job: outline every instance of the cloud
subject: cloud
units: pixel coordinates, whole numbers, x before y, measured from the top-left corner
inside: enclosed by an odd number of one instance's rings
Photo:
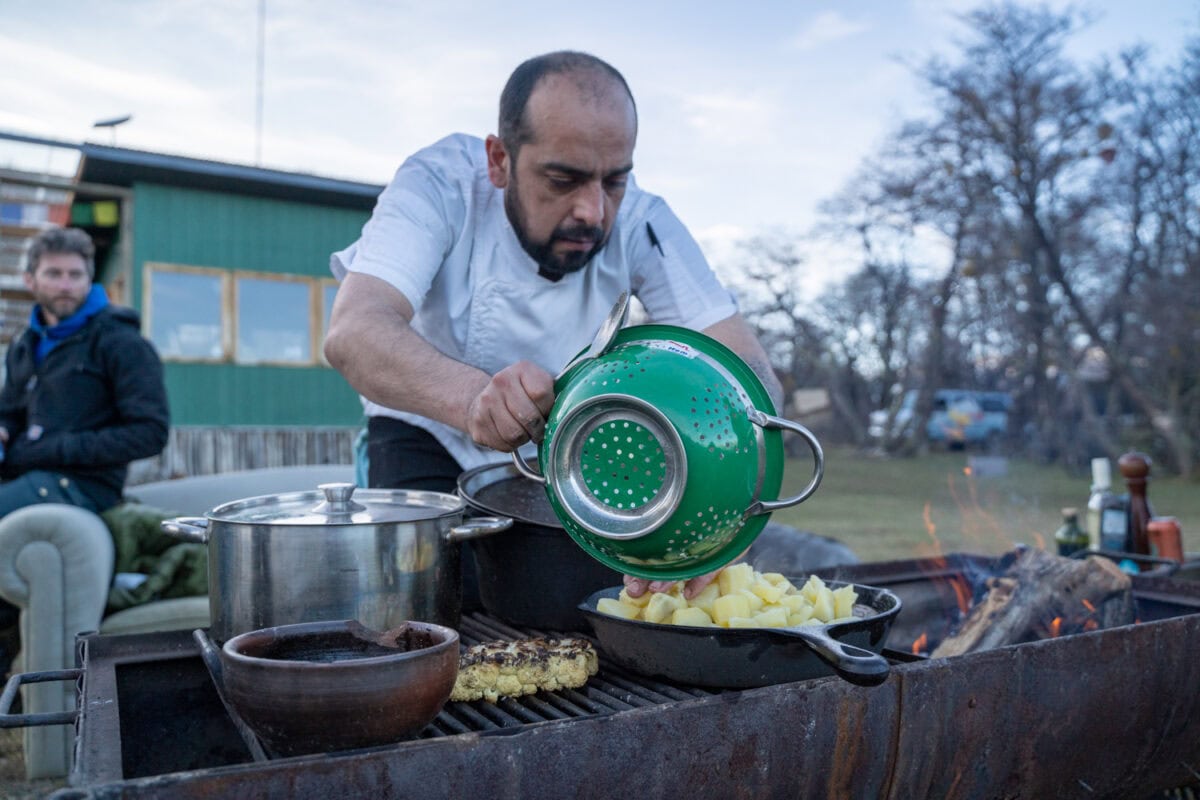
[[[761,146],[768,132],[775,130],[778,102],[761,93],[741,93],[726,92],[686,95],[681,100],[684,121],[692,131],[710,143],[726,147],[750,147]]]
[[[813,18],[791,41],[793,48],[802,51],[813,50],[828,44],[852,37],[870,29],[868,24],[847,18],[837,11],[823,12]]]

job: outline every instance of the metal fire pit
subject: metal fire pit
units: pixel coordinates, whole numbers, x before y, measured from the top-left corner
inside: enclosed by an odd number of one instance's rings
[[[583,689],[490,703],[453,703],[415,740],[381,748],[257,762],[225,714],[189,633],[84,637],[80,642],[83,673],[72,786],[54,798],[362,797],[493,798],[646,796],[947,798],[1142,797],[1200,780],[1200,682],[1193,680],[1195,642],[1200,640],[1200,582],[1135,577],[1138,624],[933,661],[902,655],[917,631],[944,633],[958,603],[944,595],[944,577],[986,567],[988,558],[954,555],[944,561],[904,561],[856,566],[828,576],[891,588],[906,606],[890,635],[893,672],[884,685],[866,690],[832,677],[742,691],[719,692],[652,682],[619,670],[601,657],[601,672]],[[464,641],[538,635],[478,614],[463,618]]]

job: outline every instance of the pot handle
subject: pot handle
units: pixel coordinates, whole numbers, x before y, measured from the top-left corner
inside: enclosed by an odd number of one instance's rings
[[[78,680],[84,672],[81,668],[73,669],[11,674],[0,697],[0,729],[70,724],[75,722],[78,714],[76,710],[68,711],[21,714],[10,713],[20,685],[29,683]]]
[[[824,471],[824,456],[822,448],[815,435],[804,426],[786,419],[766,414],[756,409],[749,409],[748,416],[751,422],[764,428],[790,431],[799,435],[806,441],[813,455],[814,463],[813,475],[809,482],[800,493],[792,497],[775,500],[756,500],[747,510],[747,516],[768,513],[798,504],[809,498],[817,489],[822,479]]]
[[[511,518],[482,516],[471,518],[452,528],[445,535],[445,540],[451,544],[487,536],[502,532],[510,528],[514,522]]]
[[[526,478],[544,485],[547,481],[545,477],[533,467],[522,457],[518,451],[513,451],[511,455],[515,466],[518,472]]]
[[[208,519],[204,517],[179,517],[171,519],[163,520],[160,524],[161,530],[166,534],[185,541],[207,544],[208,540]]]

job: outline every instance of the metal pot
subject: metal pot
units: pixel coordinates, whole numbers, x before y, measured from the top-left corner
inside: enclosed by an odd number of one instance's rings
[[[458,480],[458,491],[471,507],[481,512],[511,518],[514,526],[502,535],[475,539],[470,544],[476,562],[481,603],[488,612],[517,625],[559,631],[586,631],[585,619],[576,607],[582,599],[597,589],[621,583],[621,574],[593,558],[570,538],[557,519],[541,486],[525,479],[512,463],[502,462],[474,468],[463,473]]]
[[[211,638],[221,644],[238,633],[300,622],[354,619],[375,630],[388,630],[409,619],[456,627],[462,615],[460,541],[505,531],[512,524],[508,518],[478,517],[464,521],[465,503],[459,496],[428,491],[356,489],[353,484],[333,483],[312,491],[255,497],[220,505],[203,517],[182,517],[163,521],[162,529],[171,536],[208,545]]]

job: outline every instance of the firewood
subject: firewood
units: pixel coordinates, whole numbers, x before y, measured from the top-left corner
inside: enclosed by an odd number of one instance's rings
[[[932,657],[946,657],[1080,631],[1129,624],[1135,620],[1130,578],[1109,559],[1095,555],[1081,560],[1062,557],[1033,548],[1020,551],[1004,575],[987,580],[988,591],[982,600],[974,605],[958,630],[935,648]]]

